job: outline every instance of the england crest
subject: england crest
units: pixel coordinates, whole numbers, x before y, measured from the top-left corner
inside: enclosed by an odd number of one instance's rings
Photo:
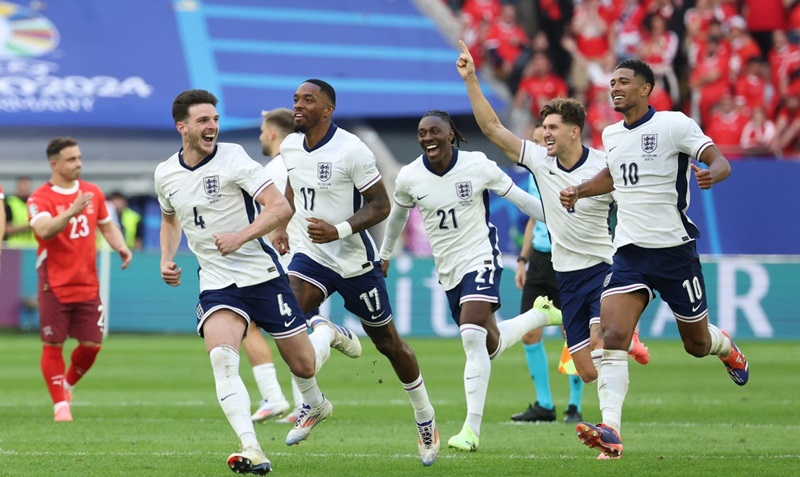
[[[643,134],[641,137],[641,143],[643,151],[647,153],[651,153],[655,151],[657,147],[657,138],[658,134]]]
[[[455,184],[457,194],[458,198],[462,200],[466,200],[471,197],[473,192],[472,188],[471,181],[466,181],[464,182],[459,182]]]
[[[220,190],[220,183],[218,174],[213,176],[207,176],[203,178],[203,184],[204,192],[209,196],[215,196],[219,194]]]
[[[317,164],[317,176],[320,181],[327,181],[331,178],[332,172],[332,162],[322,162]]]

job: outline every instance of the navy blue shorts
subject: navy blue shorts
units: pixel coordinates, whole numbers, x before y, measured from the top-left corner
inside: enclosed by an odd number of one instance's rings
[[[590,319],[600,317],[600,300],[603,287],[603,282],[611,266],[602,262],[587,269],[568,272],[556,272],[562,308],[563,325],[569,352],[572,353],[589,346],[590,336]]]
[[[470,301],[481,301],[493,303],[492,311],[496,312],[501,306],[499,287],[503,268],[484,268],[486,269],[467,273],[456,287],[446,291],[446,293],[452,316],[456,324],[460,324],[461,305],[465,302]]]
[[[378,263],[369,271],[356,277],[344,278],[338,273],[316,262],[306,255],[297,252],[291,260],[289,275],[295,276],[318,287],[323,293],[326,299],[333,293],[338,292],[343,299],[346,310],[358,317],[364,325],[373,327],[384,326],[392,320],[392,311],[385,281]]]
[[[248,324],[252,321],[271,335],[275,339],[287,338],[307,331],[306,320],[302,312],[300,305],[290,287],[288,277],[284,275],[259,284],[240,288],[234,284],[222,289],[214,290],[205,290],[201,292],[197,309],[197,330],[199,335],[203,336],[202,326],[205,319],[214,312],[220,309],[229,309],[244,317]]]
[[[691,241],[675,247],[656,249],[649,249],[631,245],[627,245],[617,250],[613,262],[612,270],[606,280],[602,298],[613,294],[626,293],[638,290],[646,291],[651,301],[656,290],[672,310],[677,320],[690,323],[700,321],[707,316],[708,310],[704,280],[695,242]]]

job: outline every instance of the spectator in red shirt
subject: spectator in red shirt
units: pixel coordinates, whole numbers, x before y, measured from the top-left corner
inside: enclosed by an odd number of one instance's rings
[[[772,48],[772,32],[776,30],[785,30],[787,13],[783,4],[783,0],[743,0],[742,5],[742,12],[747,24],[748,30],[760,48],[763,56]]]
[[[744,155],[749,156],[771,156],[776,153],[770,148],[776,135],[776,128],[775,123],[767,118],[764,107],[760,106],[756,106],[751,111],[749,120],[744,126],[741,137],[740,146]]]
[[[505,80],[509,75],[523,49],[528,46],[529,39],[523,28],[517,24],[517,18],[516,7],[511,4],[507,4],[502,7],[501,16],[494,21],[489,27],[484,45],[487,56],[492,64],[495,75],[498,79]]]
[[[647,12],[643,5],[637,0],[625,0],[619,14],[613,24],[615,39],[615,53],[620,61],[625,59],[638,58],[638,51],[643,39],[642,26]]]
[[[787,94],[790,74],[794,70],[800,69],[800,47],[790,42],[787,33],[782,30],[775,30],[772,34],[772,48],[768,54],[768,60],[772,76],[772,82],[778,95],[783,96]]]
[[[489,26],[492,23],[500,16],[502,6],[499,0],[466,0],[461,9],[462,38],[469,47],[478,53],[476,56],[476,68],[480,68],[485,53],[483,46]]]
[[[692,92],[696,97],[701,123],[705,124],[709,120],[711,107],[720,100],[724,93],[730,91],[729,74],[729,57],[720,46],[721,38],[717,36],[710,36],[707,40],[702,57],[699,58],[697,63],[689,78],[689,82]]]
[[[776,126],[777,134],[773,141],[771,149],[780,157],[796,160],[800,159],[800,95],[792,95],[785,98],[779,106],[776,121]]]
[[[774,91],[770,84],[766,81],[766,76],[764,60],[759,57],[750,57],[747,62],[742,73],[736,80],[734,86],[735,98],[738,104],[744,107],[746,112],[753,111],[758,107],[762,107],[769,111],[774,110],[771,106],[774,101]]]
[[[37,258],[40,334],[43,345],[41,369],[54,405],[54,421],[72,421],[70,406],[72,395],[71,389],[92,366],[101,347],[105,325],[96,264],[96,230],[99,229],[111,247],[120,254],[123,270],[130,263],[132,255],[119,228],[114,224],[108,212],[104,195],[96,185],[79,179],[82,167],[80,150],[74,138],[55,138],[48,144],[47,153],[51,169],[51,178],[28,198],[27,202],[30,224],[38,244]],[[71,355],[71,363],[65,374],[65,363],[62,353],[64,343],[69,336],[80,342]]]
[[[714,108],[709,121],[705,129],[707,134],[713,141],[717,147],[727,158],[732,159],[741,158],[741,147],[740,147],[742,132],[748,119],[742,112],[735,102],[732,94],[730,90],[726,90],[719,99],[718,103]]]
[[[727,39],[731,49],[730,68],[733,82],[739,76],[750,58],[761,57],[762,53],[758,45],[747,31],[747,26],[745,21],[742,17],[737,15],[731,18],[727,21],[728,31]]]
[[[571,36],[575,39],[577,50],[587,63],[596,62],[601,62],[613,43],[613,32],[612,25],[614,18],[613,13],[601,5],[600,0],[584,0],[577,3],[570,27]],[[576,96],[585,93],[588,87],[588,79],[585,73],[585,69],[577,65],[574,61],[570,77]]]
[[[615,110],[613,105],[610,100],[610,96],[607,89],[603,89],[595,88],[586,115],[586,123],[589,136],[589,145],[593,148],[604,151],[602,139],[602,133],[605,127],[620,121],[622,118],[621,114]]]
[[[561,78],[553,73],[551,62],[547,55],[542,53],[536,53],[527,65],[518,89],[514,102],[514,107],[519,108],[527,104],[529,106],[532,118],[537,119],[542,106],[550,100],[557,97],[568,97],[568,88],[566,82]]]

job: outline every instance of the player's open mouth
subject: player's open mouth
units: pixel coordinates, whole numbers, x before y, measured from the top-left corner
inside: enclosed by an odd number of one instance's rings
[[[202,139],[204,143],[209,144],[213,143],[216,137],[216,134],[206,134],[202,136]]]

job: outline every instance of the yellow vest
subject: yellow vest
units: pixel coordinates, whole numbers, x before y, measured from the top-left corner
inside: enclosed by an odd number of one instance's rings
[[[28,225],[27,203],[16,196],[11,196],[6,198],[6,202],[11,212],[11,224],[18,227]],[[31,248],[36,248],[38,244],[31,229],[30,231],[16,233],[7,237],[6,242],[10,247]]]
[[[126,244],[130,249],[134,248],[138,226],[142,219],[141,215],[128,208],[121,213],[120,221]]]

